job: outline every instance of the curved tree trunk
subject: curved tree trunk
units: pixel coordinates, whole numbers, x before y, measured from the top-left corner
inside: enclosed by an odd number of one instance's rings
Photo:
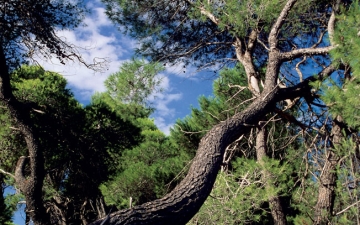
[[[247,109],[231,118],[213,127],[202,139],[199,145],[199,148],[187,175],[183,181],[170,193],[160,199],[124,210],[113,213],[107,218],[110,223],[103,223],[116,225],[125,224],[186,224],[198,211],[210,193],[221,165],[226,147],[234,141],[241,135],[248,131],[250,127],[255,126],[260,118],[264,116],[272,107],[277,93],[277,87],[263,92]],[[92,223],[92,225],[100,225],[105,219]]]
[[[297,0],[289,0],[286,4],[273,26],[269,35],[269,41],[270,49],[266,73],[264,90],[248,108],[223,122],[215,126],[202,138],[192,164],[187,175],[173,191],[160,199],[124,210],[113,213],[106,218],[101,220],[95,221],[92,225],[110,224],[114,225],[127,224],[155,224],[159,225],[163,224],[182,225],[187,223],[198,211],[210,193],[223,160],[223,155],[226,147],[237,139],[241,135],[248,131],[250,127],[256,126],[258,122],[271,108],[276,101],[278,91],[277,80],[281,64],[287,58],[277,48],[277,35],[286,17]]]

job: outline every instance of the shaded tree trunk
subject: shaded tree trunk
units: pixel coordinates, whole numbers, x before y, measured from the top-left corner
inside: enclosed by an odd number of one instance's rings
[[[260,124],[261,127],[257,130],[256,144],[256,148],[257,162],[262,166],[263,170],[262,172],[263,176],[263,181],[265,184],[265,189],[267,190],[271,190],[273,185],[270,180],[273,175],[265,168],[265,159],[268,158],[267,151],[267,134],[265,125]],[[277,195],[271,195],[273,196],[269,196],[269,203],[272,217],[273,217],[274,224],[279,225],[283,225],[287,224],[286,219],[286,217],[283,208],[280,197]]]
[[[319,185],[317,202],[315,206],[314,219],[314,224],[324,224],[330,222],[333,211],[335,196],[335,190],[336,186],[337,174],[336,168],[340,158],[334,151],[330,149],[325,154],[325,162],[321,172],[321,175],[319,181]],[[337,116],[333,123],[332,131],[331,132],[333,145],[339,145],[343,136],[339,122],[343,122],[341,116]]]
[[[42,195],[42,191],[44,176],[44,162],[42,152],[39,146],[39,142],[30,117],[30,111],[32,108],[28,105],[22,104],[13,96],[11,88],[9,70],[2,45],[0,43],[0,99],[8,109],[12,118],[16,121],[17,127],[25,138],[29,155],[29,157],[22,156],[19,160],[15,172],[15,177],[16,185],[21,191],[25,195],[27,212],[36,225],[46,225],[50,224],[50,220],[43,204]],[[25,168],[28,163],[29,165],[30,173],[25,175]]]

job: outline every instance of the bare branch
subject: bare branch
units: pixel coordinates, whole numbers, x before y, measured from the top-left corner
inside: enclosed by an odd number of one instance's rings
[[[236,55],[236,56],[239,61],[244,67],[247,77],[249,86],[249,90],[253,93],[254,96],[258,96],[260,92],[259,83],[256,72],[254,64],[252,60],[252,55],[250,50],[253,48],[253,44],[256,40],[257,33],[256,32],[252,32],[251,36],[252,36],[249,41],[249,45],[250,49],[243,50],[243,44],[239,37],[236,37],[236,39],[233,45],[235,49]]]
[[[307,60],[307,56],[304,56],[303,59],[296,64],[295,69],[297,72],[299,76],[300,80],[300,82],[303,82],[303,75],[300,69],[299,70],[299,66]]]
[[[8,172],[7,172],[0,168],[0,172],[11,177],[15,179],[15,176],[12,174]]]
[[[210,130],[203,130],[194,132],[188,131],[183,130],[181,126],[177,124],[174,125],[178,127],[179,127],[180,131],[185,134],[197,134],[207,132]]]
[[[214,24],[218,25],[219,23],[219,19],[212,14],[211,12],[207,11],[203,5],[199,7],[196,7],[200,10],[201,14],[202,14],[208,17]],[[194,6],[194,3],[188,0],[187,1],[190,5]]]
[[[20,131],[20,129],[15,127],[10,126],[9,128],[11,129]]]
[[[35,109],[33,108],[32,110],[36,112],[41,114],[45,114],[45,112],[41,110]]]
[[[352,207],[360,203],[360,200],[348,206],[342,210],[336,213],[336,215],[339,215],[343,213]]]
[[[204,6],[200,6],[202,7],[199,7],[201,14],[206,15],[214,24],[218,25],[219,23],[219,19],[217,18],[211,13],[204,8]]]
[[[325,34],[325,32],[321,32],[318,40],[311,48],[315,48],[316,47],[322,42],[324,34]]]
[[[258,37],[257,40],[257,42],[261,44],[266,50],[270,51],[270,50],[262,40]]]
[[[328,47],[314,48],[308,48],[296,49],[289,52],[281,53],[280,54],[281,60],[284,61],[288,61],[298,57],[304,56],[319,55],[324,55],[328,54],[330,50],[334,49],[334,46],[326,46]]]
[[[312,76],[306,79],[302,82],[294,86],[286,88],[281,88],[279,91],[278,99],[279,101],[287,99],[294,99],[298,97],[302,97],[307,94],[309,93],[309,89],[310,89],[309,83],[314,81],[316,80],[320,80],[320,81],[324,79],[333,73],[336,69],[336,67],[332,64],[331,64],[319,73],[318,76]]]
[[[234,38],[236,39],[234,43],[233,44],[233,45],[235,48],[236,55],[238,59],[242,59],[243,57],[242,46],[241,39],[240,41],[239,37]]]
[[[269,34],[269,38],[268,39],[270,47],[270,50],[275,49],[277,46],[278,41],[277,36],[285,19],[289,13],[292,7],[293,7],[297,0],[289,0],[284,7],[272,28]]]
[[[228,102],[234,98],[241,92],[247,88],[248,87],[238,85],[234,85],[228,84],[229,88],[231,88],[236,87],[240,90],[238,91],[232,96],[227,100],[225,101]]]
[[[229,45],[229,46],[234,43],[228,42],[200,42],[198,43],[192,47],[188,48],[186,52],[182,52],[177,54],[170,54],[163,57],[158,60],[159,61],[166,60],[164,59],[178,58],[185,57],[190,55],[194,53],[201,48],[207,46],[213,45],[217,45],[221,46],[221,47],[225,45]]]
[[[249,36],[249,40],[248,42],[247,49],[250,53],[252,51],[255,45],[255,43],[257,39],[258,32],[256,30],[252,30]]]
[[[333,9],[331,15],[328,22],[328,26],[327,28],[329,36],[330,44],[333,46],[335,46],[335,44],[333,40],[333,37],[335,28],[335,24],[336,16],[335,14],[339,7],[340,1],[341,0],[337,0],[336,4],[337,5],[333,6]]]

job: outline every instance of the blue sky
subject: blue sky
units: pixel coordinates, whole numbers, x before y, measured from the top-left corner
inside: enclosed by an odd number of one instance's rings
[[[117,72],[122,63],[132,58],[137,42],[119,32],[105,14],[104,5],[98,0],[89,0],[86,5],[91,12],[84,20],[85,25],[73,30],[58,31],[58,35],[64,40],[78,47],[79,52],[86,62],[93,62],[94,59],[106,58],[108,62],[105,72],[95,72],[89,69],[77,62],[69,62],[64,66],[55,58],[47,61],[37,58],[37,62],[47,70],[57,72],[61,74],[67,79],[69,88],[72,90],[78,100],[85,105],[89,103],[92,95],[96,92],[101,92],[105,90],[103,82],[112,73]],[[165,71],[158,75],[162,78],[161,86],[165,91],[161,93],[157,93],[153,105],[156,110],[151,116],[154,120],[156,125],[166,134],[169,134],[170,129],[178,118],[183,118],[191,112],[191,106],[198,107],[197,99],[201,95],[208,96],[212,94],[212,82],[214,78],[214,72],[204,72],[198,73],[194,67],[184,67],[183,63],[171,67],[167,66]],[[20,225],[25,224],[25,216],[22,208],[14,215],[14,223]],[[7,188],[6,193],[9,194],[15,191]]]
[[[62,39],[78,47],[80,53],[86,62],[93,62],[94,59],[106,58],[109,62],[105,72],[95,72],[89,69],[77,62],[69,62],[64,66],[56,58],[46,61],[39,59],[37,60],[45,69],[62,74],[68,81],[69,86],[72,90],[79,101],[84,104],[89,103],[92,94],[105,90],[103,82],[111,73],[117,72],[121,64],[131,58],[137,45],[136,41],[122,34],[106,16],[104,7],[100,0],[89,0],[87,6],[91,13],[85,18],[84,22],[86,26],[82,26],[74,30],[59,31],[58,34]],[[190,66],[185,68],[183,64],[179,64],[171,67],[167,66],[165,71],[157,76],[162,77],[161,87],[164,89],[164,93],[157,93],[153,105],[156,109],[155,113],[151,116],[154,120],[156,124],[164,133],[169,134],[169,129],[173,125],[177,118],[182,118],[190,113],[190,105],[197,106],[197,100],[199,95],[203,94],[207,96],[212,94],[212,87],[213,73],[207,72],[197,73],[196,68]]]

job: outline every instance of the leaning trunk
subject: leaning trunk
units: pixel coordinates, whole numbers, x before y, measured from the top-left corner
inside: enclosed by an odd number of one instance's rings
[[[224,152],[227,146],[233,142],[241,135],[245,133],[262,117],[269,111],[275,102],[277,88],[272,87],[265,90],[246,110],[215,126],[203,137],[199,145],[199,148],[187,175],[177,187],[170,193],[160,199],[111,214],[108,218],[110,224],[116,225],[125,224],[185,224],[196,214],[211,191],[222,162]],[[99,225],[104,221],[100,220],[93,223]]]

